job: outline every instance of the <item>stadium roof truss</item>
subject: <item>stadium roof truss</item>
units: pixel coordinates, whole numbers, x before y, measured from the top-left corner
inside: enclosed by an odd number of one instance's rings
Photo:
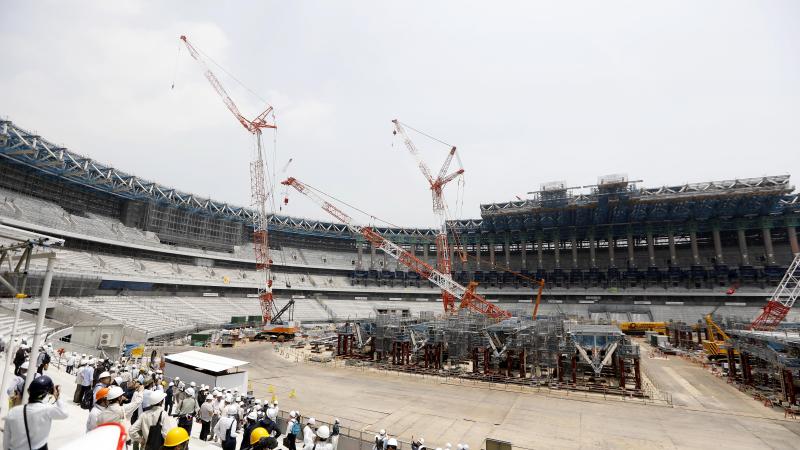
[[[253,209],[236,206],[202,197],[132,175],[69,150],[17,126],[12,121],[0,121],[0,156],[4,157],[54,176],[120,197],[133,200],[150,201],[242,222],[251,225],[257,212]],[[324,234],[351,235],[346,226],[342,224],[276,215],[269,217],[269,228],[286,229],[314,234]],[[388,236],[405,237],[434,237],[436,232],[431,229],[397,228],[377,228],[379,232]]]

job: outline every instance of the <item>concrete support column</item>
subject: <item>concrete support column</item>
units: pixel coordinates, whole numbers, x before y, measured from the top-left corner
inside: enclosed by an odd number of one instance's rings
[[[495,245],[495,241],[490,241],[489,246],[490,271],[494,269],[496,264]]]
[[[537,261],[538,267],[537,265],[538,270],[543,268],[543,244],[542,239],[541,237],[537,237],[536,243],[537,247]]]
[[[376,248],[373,244],[370,247],[370,269],[374,269],[376,265]]]
[[[429,258],[429,243],[427,242],[425,242],[421,245],[423,245],[423,254],[424,260],[426,263],[430,263]]]
[[[521,265],[521,269],[526,269],[528,268],[527,264],[527,260],[526,247],[527,243],[524,239],[520,243],[520,249]]]
[[[382,253],[383,262],[382,260],[382,269],[384,270],[388,270],[388,254],[384,252],[380,252]]]
[[[573,236],[570,243],[571,244],[572,262],[572,268],[577,269],[578,267],[578,254],[577,241],[576,237]]]
[[[747,245],[746,238],[745,230],[740,228],[737,232],[740,252],[740,264],[744,266],[749,266],[750,262]]]
[[[677,259],[677,255],[676,252],[674,235],[671,230],[668,233],[668,245],[669,249],[670,261],[671,265],[679,266]]]
[[[481,244],[480,240],[477,240],[475,245],[476,245],[475,249],[476,255],[476,270],[481,270],[481,261],[482,257]]]
[[[765,251],[766,261],[766,265],[776,265],[774,250],[771,236],[771,232],[770,228],[765,226],[762,231]]]
[[[451,267],[454,272],[456,269],[455,249],[455,245],[451,243],[448,240],[448,247],[447,251],[449,252],[449,258],[451,263]],[[463,265],[459,267],[463,270]]]
[[[647,241],[649,267],[656,267],[655,253],[654,248],[654,238],[652,232],[648,232],[646,237]]]
[[[631,269],[636,267],[635,254],[635,243],[633,235],[629,233],[627,237],[627,241],[628,265]]]
[[[616,267],[615,258],[615,241],[613,233],[609,233],[608,240],[608,250],[609,268],[612,268]]]
[[[715,252],[715,258],[718,265],[725,265],[722,249],[721,239],[719,230],[715,228],[712,231],[712,236]]]
[[[788,238],[792,254],[800,253],[800,245],[798,245],[798,240],[796,232],[795,226],[787,226],[787,232]]]
[[[692,259],[693,265],[700,265],[700,261],[699,250],[697,240],[697,235],[696,231],[690,231],[690,242],[692,255]]]
[[[504,245],[505,266],[510,268],[511,264],[510,251],[510,237],[506,234]]]
[[[363,270],[363,248],[362,243],[358,242],[356,243],[357,247],[357,253],[356,268],[359,270]]]
[[[594,235],[590,235],[589,240],[590,262],[590,268],[596,268],[596,241]]]
[[[560,239],[558,235],[554,235],[553,237],[554,257],[555,268],[560,268]]]

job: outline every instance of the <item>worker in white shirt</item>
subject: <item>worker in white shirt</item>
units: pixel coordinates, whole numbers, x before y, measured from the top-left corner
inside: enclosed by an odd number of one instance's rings
[[[51,378],[47,376],[41,376],[34,379],[28,388],[29,398],[29,404],[13,407],[6,418],[3,442],[3,450],[37,450],[46,449],[52,422],[52,420],[62,420],[67,418],[68,414],[60,398],[60,386],[55,386]],[[51,395],[56,403],[49,402]]]

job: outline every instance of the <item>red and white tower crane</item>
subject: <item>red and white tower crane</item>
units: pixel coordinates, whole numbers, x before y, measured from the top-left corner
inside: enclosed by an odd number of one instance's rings
[[[437,270],[450,276],[452,267],[449,249],[447,231],[447,208],[443,193],[444,186],[463,174],[464,170],[458,159],[459,165],[458,169],[448,174],[449,167],[456,153],[456,146],[452,147],[435,178],[412,141],[398,119],[392,120],[395,128],[394,134],[402,137],[406,147],[415,158],[418,166],[430,187],[432,197],[433,211],[439,220],[439,228],[435,240],[437,256]],[[455,297],[443,288],[442,293],[442,301],[445,312],[455,312]]]
[[[773,294],[764,307],[761,314],[753,321],[750,327],[753,330],[770,331],[776,329],[779,325],[786,317],[800,294],[800,252],[795,256]]]
[[[204,75],[230,111],[245,129],[255,137],[256,145],[255,155],[250,163],[251,195],[251,201],[256,213],[253,217],[253,224],[254,228],[253,237],[257,271],[263,276],[264,284],[259,287],[258,295],[260,302],[263,320],[265,324],[271,323],[275,309],[273,299],[271,274],[270,270],[271,262],[268,243],[268,224],[267,201],[269,194],[266,189],[265,176],[265,167],[261,137],[263,129],[275,129],[273,107],[269,105],[261,114],[251,120],[243,116],[236,105],[218,79],[210,69],[198,51],[183,34],[180,39],[184,43],[190,54],[200,65],[204,71]]]
[[[394,243],[385,238],[371,228],[355,225],[351,217],[327,201],[302,182],[291,177],[281,183],[293,188],[310,199],[334,217],[346,225],[351,232],[362,235],[367,241],[421,276],[439,287],[454,298],[458,298],[461,302],[459,308],[467,308],[493,319],[502,320],[512,317],[509,312],[489,302],[484,298],[474,292],[477,283],[472,283],[466,288],[453,280],[450,273],[442,273],[401,246]]]

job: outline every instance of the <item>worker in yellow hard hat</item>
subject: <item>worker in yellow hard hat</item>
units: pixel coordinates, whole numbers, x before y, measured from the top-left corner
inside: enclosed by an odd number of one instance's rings
[[[249,440],[250,446],[250,450],[274,450],[278,445],[277,440],[273,437],[271,437],[269,432],[264,427],[256,427],[250,434]]]
[[[179,427],[175,427],[168,432],[165,438],[164,442],[163,449],[176,450],[184,450],[188,449],[189,435],[187,431],[183,428]]]

